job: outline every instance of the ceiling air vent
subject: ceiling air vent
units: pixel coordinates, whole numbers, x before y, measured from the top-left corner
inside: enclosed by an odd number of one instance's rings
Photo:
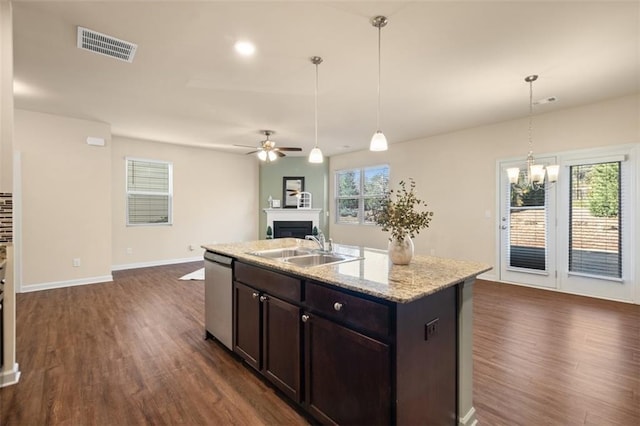
[[[77,46],[78,48],[132,63],[133,59],[138,45],[82,27],[78,26],[77,37]]]

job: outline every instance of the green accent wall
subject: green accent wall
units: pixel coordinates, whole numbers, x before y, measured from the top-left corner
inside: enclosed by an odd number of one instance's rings
[[[259,201],[259,239],[266,239],[266,215],[263,209],[268,207],[268,199],[270,195],[275,199],[280,199],[283,206],[284,201],[282,196],[283,184],[283,177],[296,177],[301,176],[305,178],[305,191],[312,193],[312,208],[322,208],[320,215],[320,228],[325,235],[329,235],[329,221],[327,215],[329,204],[329,159],[325,157],[325,161],[320,164],[309,163],[306,157],[285,157],[271,163],[260,163]]]

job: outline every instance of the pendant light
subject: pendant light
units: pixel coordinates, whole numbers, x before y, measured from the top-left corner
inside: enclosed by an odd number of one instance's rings
[[[307,160],[311,163],[323,163],[323,156],[322,152],[318,147],[318,66],[323,60],[320,56],[314,56],[310,58],[311,63],[315,65],[315,74],[316,78],[315,83],[315,146],[311,151]]]
[[[520,169],[517,167],[507,169],[507,173],[510,183],[524,189],[525,188],[536,190],[543,188],[545,184],[545,174],[547,177],[547,183],[552,184],[557,181],[559,172],[559,165],[550,165],[546,167],[541,164],[536,164],[533,154],[532,121],[533,113],[533,83],[538,79],[538,75],[529,75],[523,80],[529,84],[529,112],[528,139],[529,151],[527,157],[525,169],[521,180]]]
[[[380,96],[381,64],[381,28],[387,25],[388,19],[384,16],[377,16],[371,19],[371,24],[378,29],[378,72],[377,101],[377,129],[371,140],[369,149],[372,151],[386,151],[388,148],[387,140],[386,138],[380,129]]]

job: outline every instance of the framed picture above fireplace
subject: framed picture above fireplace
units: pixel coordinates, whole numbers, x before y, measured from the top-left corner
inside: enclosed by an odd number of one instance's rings
[[[304,177],[283,177],[283,208],[297,208],[297,197],[304,189]]]

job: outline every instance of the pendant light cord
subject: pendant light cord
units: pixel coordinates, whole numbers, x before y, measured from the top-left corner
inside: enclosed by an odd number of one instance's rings
[[[318,63],[315,64],[316,70],[315,91],[315,148],[317,148],[318,144]]]
[[[377,108],[377,131],[380,131],[380,100],[381,94],[380,96],[381,91],[380,87],[381,77],[381,26],[378,26],[378,78],[377,93],[378,97]]]
[[[530,87],[529,100],[529,124],[528,128],[529,146],[529,151],[531,152],[533,151],[532,132],[532,127],[533,105],[533,80],[530,80],[529,83]]]

